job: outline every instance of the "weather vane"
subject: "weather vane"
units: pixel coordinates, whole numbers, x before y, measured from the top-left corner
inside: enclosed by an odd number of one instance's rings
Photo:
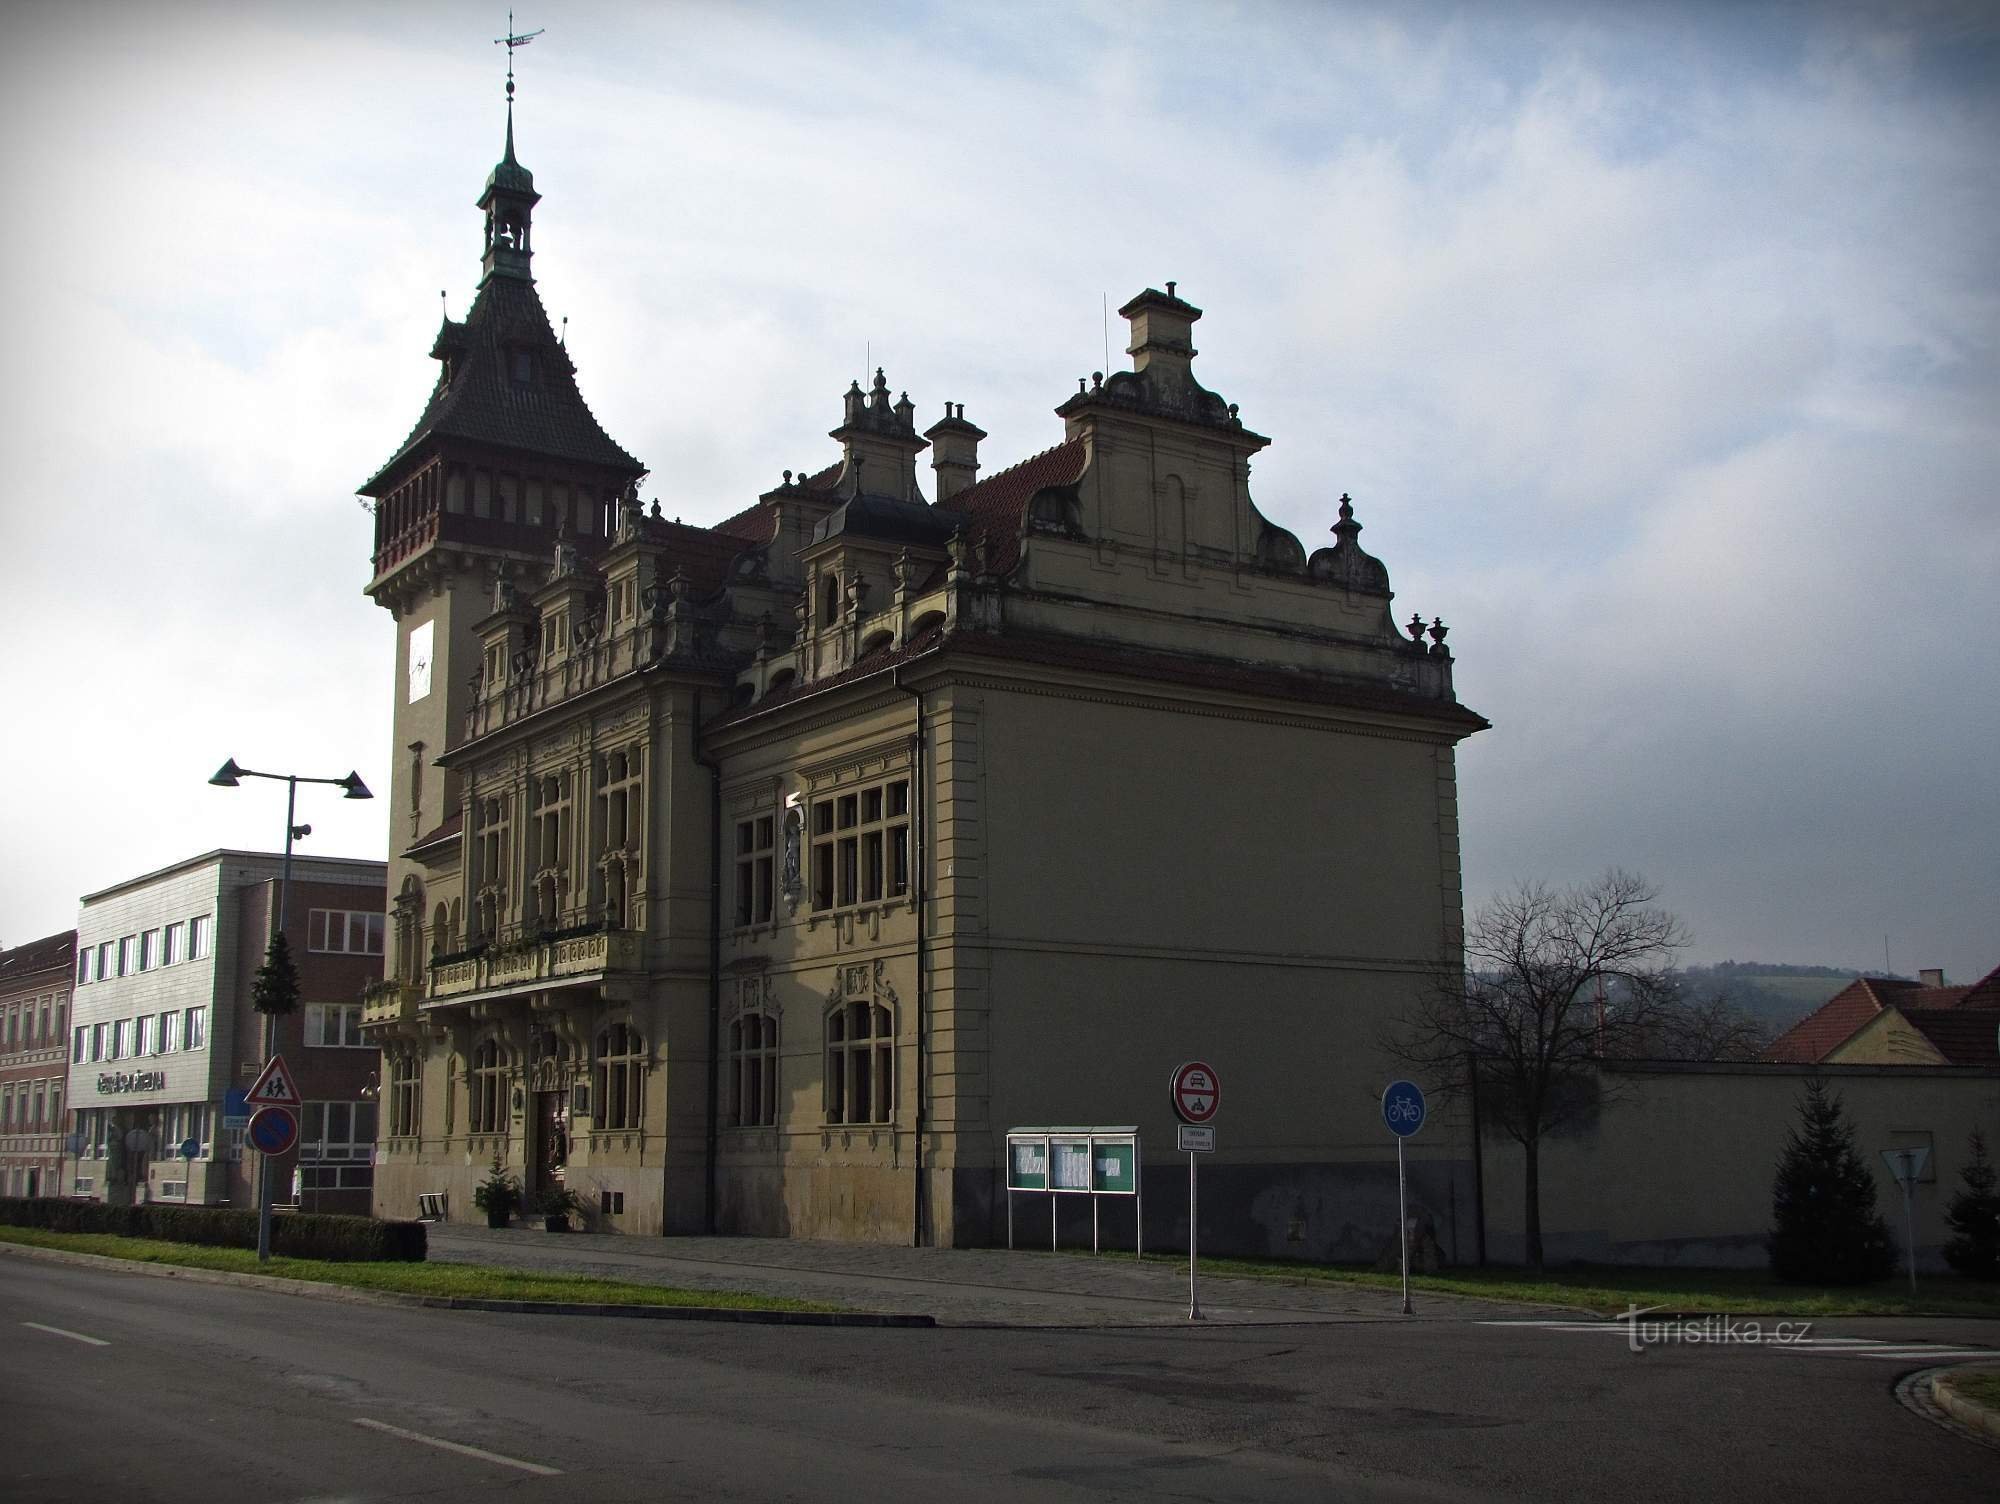
[[[513,54],[515,49],[527,45],[536,37],[542,34],[545,28],[523,34],[514,32],[513,15],[511,8],[508,14],[508,36],[494,40],[496,45],[504,45],[508,50],[508,64],[506,92],[510,107],[515,91],[513,72]]]

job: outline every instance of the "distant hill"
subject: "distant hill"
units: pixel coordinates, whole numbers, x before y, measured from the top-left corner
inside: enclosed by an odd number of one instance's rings
[[[1727,961],[1711,965],[1684,967],[1683,977],[1698,994],[1720,989],[1741,1010],[1765,1025],[1774,1035],[1793,1025],[1861,975],[1897,978],[1894,974],[1815,965]]]

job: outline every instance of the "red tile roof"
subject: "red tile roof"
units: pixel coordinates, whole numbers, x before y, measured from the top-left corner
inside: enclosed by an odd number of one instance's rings
[[[767,496],[741,512],[714,525],[709,531],[753,543],[761,544],[771,539],[775,525],[775,500]],[[829,491],[844,462],[836,462],[824,469],[797,482],[804,490],[822,492]]]
[[[45,971],[60,969],[67,974],[74,966],[76,931],[72,929],[64,932],[0,951],[0,989]]]
[[[1901,1015],[1937,1049],[1949,1064],[1988,1067],[2000,1066],[2000,1017],[1991,1009],[1966,1009],[1961,1007],[1925,1008],[1900,1007]]]
[[[1764,1052],[1761,1058],[1768,1062],[1816,1064],[1878,1014],[1886,1004],[1880,992],[1881,979],[1858,978],[1781,1035]]]
[[[2000,967],[1996,969],[1966,988],[1957,1006],[1968,1009],[1985,1009],[2000,1008]]]
[[[463,826],[463,809],[454,812],[434,828],[410,843],[403,854],[406,855],[443,842],[460,834]]]
[[[1085,459],[1084,440],[1073,438],[972,485],[937,506],[938,511],[964,514],[973,539],[984,542],[988,570],[1004,575],[1018,562],[1027,506],[1034,495],[1046,487],[1072,485],[1080,479]]]

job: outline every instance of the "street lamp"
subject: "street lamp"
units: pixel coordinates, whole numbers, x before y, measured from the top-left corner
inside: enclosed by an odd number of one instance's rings
[[[273,937],[283,934],[286,925],[290,872],[294,840],[310,833],[311,826],[295,824],[297,786],[302,783],[326,784],[343,788],[346,799],[369,799],[373,796],[355,770],[342,778],[315,778],[298,775],[262,772],[241,767],[230,757],[208,781],[214,786],[235,788],[245,776],[286,782],[288,788],[285,841]],[[263,1155],[258,1179],[257,1198],[259,1218],[258,1258],[261,1263],[269,1260],[271,1226],[270,1155]],[[276,1016],[266,1013],[263,1034],[263,1056],[266,1064],[274,1052]]]

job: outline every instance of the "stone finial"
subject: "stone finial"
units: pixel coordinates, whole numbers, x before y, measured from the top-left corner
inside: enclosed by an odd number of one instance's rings
[[[1414,614],[1405,629],[1413,642],[1421,646],[1424,630],[1424,625],[1420,614]]]
[[[877,366],[870,394],[870,406],[875,409],[887,409],[889,405],[889,393],[883,368]]]
[[[789,490],[793,484],[793,471],[786,468],[783,472],[783,487]]]
[[[660,501],[655,497],[651,504],[649,515],[652,521],[659,521],[664,520]]]
[[[1447,626],[1441,622],[1441,618],[1434,618],[1429,630],[1429,634],[1438,651],[1442,651],[1444,642],[1449,630]]]

